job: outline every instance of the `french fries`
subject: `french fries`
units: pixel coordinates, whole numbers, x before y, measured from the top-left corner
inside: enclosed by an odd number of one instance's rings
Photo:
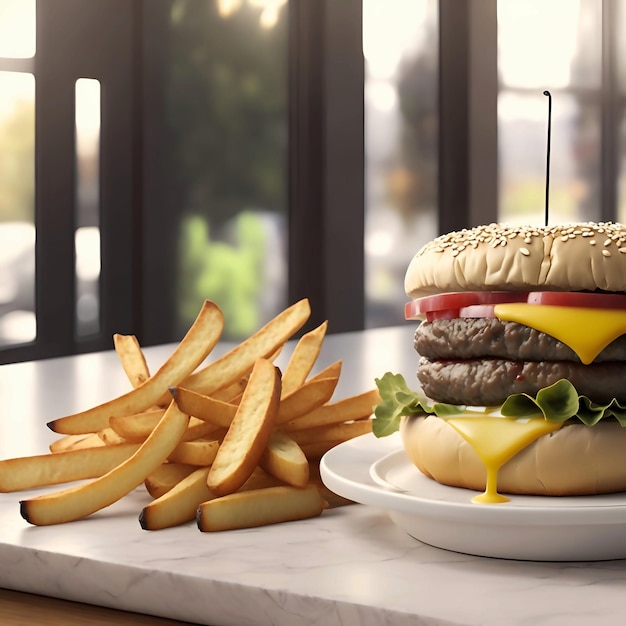
[[[121,416],[114,415],[109,418],[109,428],[119,436],[127,441],[136,441],[141,442],[145,440],[156,426],[165,413],[165,409],[155,409],[130,416]]]
[[[381,400],[377,389],[373,389],[364,393],[321,406],[310,413],[283,425],[282,429],[288,432],[308,429],[362,419],[371,416],[374,406]]]
[[[203,467],[196,470],[184,478],[177,484],[163,495],[144,507],[139,516],[139,522],[143,530],[156,530],[179,525],[194,519],[199,505],[214,498],[214,494],[209,491],[207,484],[207,476],[210,471],[208,467]]]
[[[189,412],[190,415],[213,424],[217,427],[221,427],[228,428],[237,411],[237,405],[217,399],[214,397],[202,394],[183,387],[172,387],[170,391],[174,400],[181,410]]]
[[[303,384],[311,371],[319,355],[324,337],[327,330],[328,322],[324,321],[320,326],[302,336],[296,345],[282,376],[282,397],[287,396]]]
[[[76,449],[80,447],[91,447],[96,444],[95,439],[97,439],[97,434],[87,433],[88,434],[72,435],[67,435],[52,442],[49,447],[50,451],[56,453]],[[101,445],[105,445],[103,441]]]
[[[83,411],[51,421],[48,426],[59,435],[47,454],[0,461],[0,493],[81,481],[62,490],[22,500],[19,508],[25,520],[34,525],[60,524],[92,515],[140,486],[154,499],[139,512],[139,525],[146,530],[156,530],[195,521],[200,531],[219,531],[315,517],[327,508],[350,503],[332,494],[319,479],[319,458],[330,448],[350,438],[369,432],[371,412],[380,399],[376,388],[340,401],[333,398],[341,373],[342,361],[316,369],[328,325],[326,321],[294,342],[282,375],[273,362],[285,349],[286,342],[303,326],[311,313],[308,300],[302,300],[284,310],[253,335],[218,358],[205,364],[222,333],[224,318],[216,304],[206,301],[185,337],[158,370],[151,375],[140,345],[134,335],[114,335],[114,347],[132,389],[123,395]]]
[[[310,315],[310,306],[308,300],[304,299],[299,301],[279,314],[249,338],[225,355],[188,377],[183,383],[186,388],[206,394],[210,393],[234,383],[251,370],[256,360],[271,355],[305,324]]]
[[[194,466],[171,462],[164,463],[147,476],[144,482],[146,489],[151,496],[156,499],[163,495],[198,468]]]
[[[154,405],[170,386],[176,385],[204,361],[220,338],[223,327],[223,314],[213,302],[205,301],[197,318],[174,352],[158,371],[144,383],[125,394],[107,402],[82,412],[52,421],[47,425],[55,432],[66,434],[78,434],[98,431],[107,427],[111,416],[127,416],[144,411]]]
[[[168,458],[169,462],[179,463],[196,466],[208,466],[213,464],[220,447],[219,441],[215,440],[200,440],[180,442],[171,453]]]
[[[246,528],[308,518],[320,515],[327,506],[318,489],[313,484],[303,488],[281,486],[236,493],[220,498],[206,501],[199,506],[197,516],[198,528],[204,532]]]
[[[137,339],[135,335],[124,335],[115,333],[113,336],[115,350],[120,360],[122,366],[133,388],[138,387],[150,378],[149,369],[144,355]]]
[[[257,465],[268,443],[278,409],[280,397],[280,378],[278,370],[270,361],[260,358],[255,363],[240,404],[209,471],[207,478],[208,487],[215,495],[224,495],[232,493],[241,487],[250,476]]]
[[[276,418],[276,426],[289,422],[309,413],[326,403],[332,396],[338,382],[338,378],[320,378],[306,382],[289,394],[282,398]]]
[[[289,433],[293,441],[299,444],[311,444],[316,442],[333,441],[342,441],[371,432],[371,420],[368,418],[347,423],[335,424],[328,426],[323,426],[302,430],[294,430]]]
[[[63,491],[31,498],[20,502],[20,512],[26,521],[35,525],[51,525],[76,520],[91,514],[113,503],[142,483],[148,475],[164,462],[177,444],[185,430],[189,417],[181,412],[172,402],[163,417],[150,436],[131,457],[100,477],[91,482],[81,484]]]
[[[260,459],[259,464],[266,472],[287,484],[298,487],[305,487],[309,480],[309,463],[304,453],[296,441],[286,434],[275,430],[271,435],[265,451]]]
[[[10,459],[0,461],[0,492],[13,492],[48,485],[53,485],[85,479],[95,478],[103,475],[131,457],[140,447],[135,444],[122,444],[85,449],[68,450],[50,454]]]

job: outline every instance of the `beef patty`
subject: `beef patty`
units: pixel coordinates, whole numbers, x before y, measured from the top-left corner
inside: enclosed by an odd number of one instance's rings
[[[428,397],[444,403],[484,406],[498,406],[511,394],[520,393],[536,395],[537,391],[564,378],[569,380],[580,394],[588,396],[595,402],[604,403],[614,398],[621,402],[626,402],[626,387],[624,383],[626,364],[617,362],[603,363],[588,366],[567,361],[549,362],[515,361],[496,359],[480,359],[460,361],[431,361],[422,357],[417,372],[417,376],[424,392]]]
[[[442,359],[472,359],[486,357],[524,361],[580,361],[575,352],[565,344],[549,335],[526,326],[513,322],[503,322],[496,318],[456,318],[421,323],[416,330],[414,346],[419,354],[431,360]],[[612,361],[626,361],[626,335],[622,335],[603,350],[593,362]]]
[[[578,392],[601,404],[614,398],[626,403],[626,335],[621,336],[604,349],[591,365],[583,365],[575,353],[567,346],[549,335],[513,322],[503,322],[494,318],[458,318],[421,323],[415,334],[415,348],[421,356],[417,376],[426,396],[441,402],[470,405],[500,405],[510,394],[525,393],[535,395],[538,390],[564,378],[572,382]]]

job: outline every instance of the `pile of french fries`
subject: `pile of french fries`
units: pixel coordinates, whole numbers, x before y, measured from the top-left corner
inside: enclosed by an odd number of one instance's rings
[[[218,359],[209,358],[221,335],[225,317],[217,305],[207,300],[184,338],[158,370],[151,375],[139,342],[133,335],[114,335],[114,347],[132,387],[127,393],[89,409],[47,423],[60,437],[51,444],[49,454],[0,460],[0,493],[74,482],[66,489],[21,500],[20,514],[32,525],[48,525],[76,521],[108,506],[143,484],[152,499],[139,514],[139,523],[144,530],[156,530],[195,521],[200,531],[216,531],[251,527],[318,516],[326,508],[348,503],[324,488],[319,476],[319,459],[327,450],[346,440],[371,431],[371,413],[380,399],[376,388],[341,400],[332,399],[342,369],[340,361],[312,375],[328,328],[326,322],[293,342],[293,349],[282,374],[273,363],[288,341],[302,328],[310,316],[310,304],[305,298],[284,310],[254,334]]]

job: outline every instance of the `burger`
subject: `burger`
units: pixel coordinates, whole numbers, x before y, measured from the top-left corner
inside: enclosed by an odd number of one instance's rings
[[[405,319],[419,321],[414,343],[418,355],[417,388],[414,392],[400,375],[389,373],[377,380],[382,402],[376,407],[372,430],[380,437],[399,429],[406,454],[422,473],[442,484],[485,492],[475,500],[492,503],[508,499],[502,493],[553,496],[590,495],[626,491],[626,226],[612,222],[558,225],[541,227],[492,224],[445,234],[425,245],[412,259],[405,275],[405,290],[410,299],[405,308]]]

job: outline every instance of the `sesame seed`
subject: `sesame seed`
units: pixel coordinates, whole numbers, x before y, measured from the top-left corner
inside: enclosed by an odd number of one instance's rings
[[[530,251],[525,247],[520,247],[522,248],[519,248],[520,253],[524,255],[524,256],[528,256],[530,255]]]
[[[611,256],[611,252],[608,250],[603,248],[602,253],[605,257],[609,257]]]

